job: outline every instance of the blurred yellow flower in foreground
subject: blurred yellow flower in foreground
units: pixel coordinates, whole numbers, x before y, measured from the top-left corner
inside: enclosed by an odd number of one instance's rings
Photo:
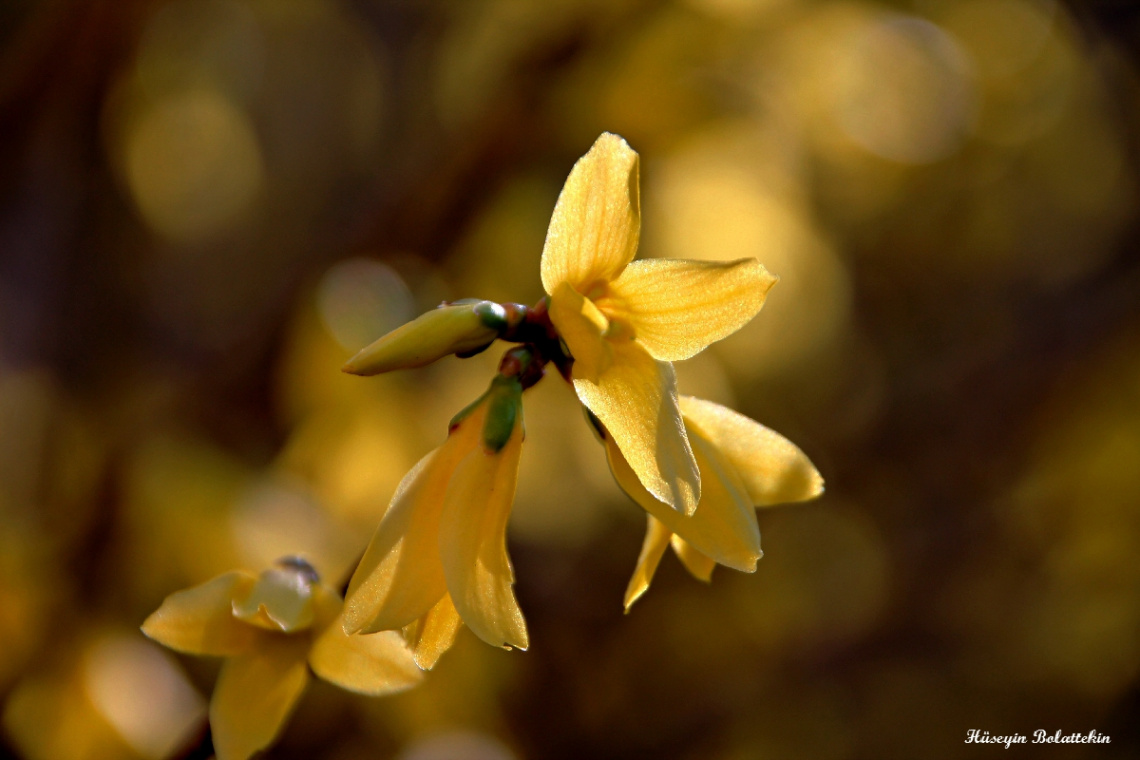
[[[642,485],[610,435],[604,438],[612,473],[624,491],[648,512],[647,532],[634,574],[626,590],[625,606],[627,610],[646,591],[667,546],[672,545],[680,560],[695,577],[707,581],[717,563],[746,572],[754,572],[762,551],[754,507],[812,499],[823,492],[823,479],[804,453],[785,438],[745,416],[712,402],[682,395],[679,405],[702,477],[703,489],[698,509],[690,516],[682,515],[657,500]]]
[[[499,375],[487,392],[454,420],[446,442],[423,458],[402,481],[348,587],[343,629],[349,633],[402,629],[415,649],[416,662],[428,670],[451,645],[462,620],[483,640],[495,646],[526,649],[529,643],[524,619],[512,590],[514,576],[506,546],[506,528],[514,496],[523,436],[521,385],[517,377]]]
[[[701,475],[678,407],[675,377],[671,362],[686,359],[739,329],[757,314],[776,279],[754,259],[723,262],[654,259],[634,261],[640,234],[638,156],[621,137],[605,132],[574,166],[557,201],[542,253],[541,278],[550,300],[550,318],[574,359],[572,380],[579,399],[605,426],[639,481],[654,497],[686,515],[692,515],[701,497]]]
[[[366,636],[346,636],[339,622],[343,604],[337,592],[321,584],[314,569],[302,560],[289,557],[258,576],[242,571],[229,572],[198,586],[169,595],[141,627],[147,636],[173,649],[190,654],[226,657],[209,706],[209,717],[217,760],[244,760],[273,741],[307,685],[310,669],[324,680],[351,691],[374,696],[396,693],[417,685],[423,678],[400,634],[392,632]]]

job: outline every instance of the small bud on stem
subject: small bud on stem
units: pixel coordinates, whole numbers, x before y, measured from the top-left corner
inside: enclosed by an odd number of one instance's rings
[[[447,355],[471,356],[485,350],[505,330],[511,326],[506,309],[500,305],[489,301],[472,299],[460,302],[446,303],[387,334],[362,350],[348,361],[342,369],[346,373],[368,376],[395,370],[425,366]]]

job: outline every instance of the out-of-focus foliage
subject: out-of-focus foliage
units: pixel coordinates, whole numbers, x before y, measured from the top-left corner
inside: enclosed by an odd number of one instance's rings
[[[828,480],[819,502],[760,512],[764,556],[754,576],[718,569],[707,587],[665,558],[651,594],[622,616],[621,600],[644,531],[642,512],[618,491],[569,387],[553,377],[525,395],[527,436],[509,541],[533,644],[527,653],[494,652],[466,631],[418,690],[372,701],[314,683],[270,757],[347,758],[697,757],[854,759],[973,756],[965,730],[1107,732],[1112,745],[1066,748],[1075,757],[1131,757],[1140,751],[1140,512],[1140,235],[1137,228],[1140,17],[1124,3],[1041,0],[592,0],[452,2],[364,0],[14,0],[0,10],[0,757],[163,758],[195,743],[218,664],[167,655],[136,631],[166,595],[237,567],[258,572],[282,555],[304,555],[330,583],[345,582],[404,472],[443,439],[450,416],[482,393],[498,352],[376,378],[346,377],[338,369],[360,347],[447,298],[537,301],[543,236],[566,171],[602,130],[622,134],[642,156],[642,256],[726,260],[754,256],[780,279],[757,320],[678,368],[681,392],[729,404],[799,443]]]

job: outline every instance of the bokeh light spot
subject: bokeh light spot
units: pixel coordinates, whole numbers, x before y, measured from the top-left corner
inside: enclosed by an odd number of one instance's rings
[[[249,567],[268,567],[282,556],[302,556],[330,583],[339,584],[360,550],[360,538],[350,533],[316,505],[305,491],[284,479],[268,478],[250,485],[236,503],[230,517],[234,539]]]
[[[171,657],[153,644],[120,636],[107,636],[94,644],[86,653],[84,673],[86,689],[95,707],[139,755],[156,760],[168,757],[197,725],[205,713],[203,700],[184,677]]]
[[[656,170],[647,203],[653,203],[654,241],[645,248],[665,258],[724,260],[754,257],[780,279],[767,300],[760,317],[713,348],[731,369],[746,375],[779,372],[830,346],[845,326],[850,307],[850,282],[845,268],[826,239],[818,232],[806,206],[796,199],[794,177],[765,177],[767,149],[754,154],[717,130],[675,154]]]
[[[128,130],[126,153],[127,180],[133,197],[148,225],[164,236],[175,241],[191,241],[208,237],[233,225],[257,197],[263,181],[263,167],[258,140],[248,116],[231,101],[216,91],[201,89],[168,96],[147,109]]]
[[[908,164],[925,164],[944,158],[957,149],[973,116],[973,97],[966,59],[954,41],[936,25],[916,18],[892,15],[873,20],[855,30],[845,40],[832,73],[829,94],[834,118],[848,137],[877,156]]]
[[[970,0],[946,7],[940,18],[941,25],[960,42],[970,59],[973,71],[980,88],[980,107],[974,130],[981,138],[1000,144],[1017,145],[1039,135],[1052,125],[1070,102],[1080,64],[1070,30],[1056,20],[1054,3],[1026,0]]]
[[[407,286],[397,272],[383,263],[363,258],[352,258],[334,265],[323,276],[317,292],[318,309],[325,327],[341,346],[352,353],[359,350],[414,317],[414,299]]]

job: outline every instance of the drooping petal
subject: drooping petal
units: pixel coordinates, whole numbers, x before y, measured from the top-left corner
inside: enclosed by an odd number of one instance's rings
[[[541,259],[541,278],[546,292],[552,295],[560,284],[567,283],[584,293],[592,285],[614,279],[636,255],[640,231],[639,180],[639,157],[621,137],[604,132],[595,142],[588,153],[578,160],[569,175],[557,201],[548,230]]]
[[[255,576],[245,572],[229,572],[197,586],[172,594],[165,599],[157,611],[151,614],[142,625],[142,631],[149,637],[170,648],[190,654],[210,656],[230,656],[249,651],[261,633],[255,628],[233,617],[232,598],[249,592],[255,582]]]
[[[680,404],[687,420],[715,445],[738,473],[751,499],[756,506],[762,506],[807,500],[820,495],[824,489],[823,479],[816,468],[800,449],[781,435],[745,416],[712,402],[691,397],[681,397]]]
[[[731,467],[707,441],[694,434],[690,439],[702,474],[702,496],[698,509],[690,516],[682,515],[653,497],[640,483],[612,438],[606,438],[606,450],[612,472],[621,488],[649,513],[663,523],[668,530],[678,535],[717,562],[745,572],[753,572],[761,555],[759,531],[754,510],[740,481]]]
[[[609,341],[605,340],[603,336],[609,324],[606,318],[591,301],[574,290],[569,284],[562,283],[551,296],[549,312],[552,321],[575,360],[575,373],[595,383],[599,375],[611,366],[613,361],[613,351]]]
[[[712,573],[716,565],[715,561],[697,550],[678,535],[673,534],[670,539],[673,550],[687,570],[696,578],[705,582],[710,582]]]
[[[685,514],[692,514],[700,498],[701,488],[700,476],[681,416],[677,400],[675,375],[671,364],[655,360],[635,342],[613,342],[614,364],[594,382],[580,376],[574,370],[574,385],[579,399],[604,425],[643,486],[658,499]]]
[[[647,591],[661,559],[670,542],[671,532],[659,521],[651,515],[647,515],[647,530],[634,572],[625,592],[624,605],[627,614],[632,604],[636,601]]]
[[[220,672],[210,704],[209,713],[213,741],[218,760],[244,760],[273,741],[304,690],[309,677],[305,656],[309,641],[307,636],[272,636],[266,635],[253,652],[227,659]]]
[[[404,635],[413,648],[415,661],[419,667],[425,670],[431,670],[441,657],[452,645],[463,622],[449,595],[445,595],[436,606],[420,619],[404,629]]]
[[[506,529],[515,492],[523,433],[521,419],[508,442],[498,453],[490,453],[480,448],[470,453],[456,469],[446,495],[439,535],[439,550],[451,598],[461,618],[481,639],[494,646],[526,649],[529,643],[524,619],[512,589],[514,576],[506,545]]]
[[[346,596],[343,624],[346,633],[368,633],[401,628],[426,613],[446,592],[446,582],[439,554],[438,541],[444,498],[452,472],[466,453],[478,448],[486,411],[481,405],[456,427],[443,445],[423,458],[402,480],[372,540],[351,579]]]
[[[763,306],[768,292],[778,279],[766,271],[755,258],[727,262],[717,262],[659,259],[643,259],[630,264],[610,286],[605,297],[598,299],[598,307],[612,318],[625,320],[632,326],[637,340],[658,360],[677,361],[689,358],[709,345],[735,332],[749,322]]]
[[[422,681],[423,673],[416,664],[411,651],[399,631],[386,631],[364,635],[346,635],[339,621],[334,621],[317,637],[309,654],[309,664],[316,675],[324,680],[351,691],[372,696],[391,694],[412,688]]]

